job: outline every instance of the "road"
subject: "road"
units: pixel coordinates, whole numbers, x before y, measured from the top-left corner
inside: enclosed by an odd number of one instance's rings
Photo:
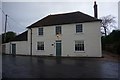
[[[0,53],[0,80],[2,77],[2,55]]]
[[[21,56],[3,55],[3,78],[118,78],[118,67],[120,68],[118,65],[120,64],[120,63],[117,58],[111,58],[107,56],[106,56],[103,58],[64,58],[46,57],[39,57]]]

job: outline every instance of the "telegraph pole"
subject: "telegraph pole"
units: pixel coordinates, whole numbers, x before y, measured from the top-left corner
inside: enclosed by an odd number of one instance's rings
[[[7,15],[5,15],[6,19],[5,17],[5,29],[4,33],[5,31],[4,36],[4,42],[6,42],[6,34],[7,22]]]

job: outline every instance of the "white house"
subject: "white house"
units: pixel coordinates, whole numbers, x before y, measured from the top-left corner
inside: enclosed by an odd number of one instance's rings
[[[18,40],[15,40],[6,44],[6,52],[4,53],[13,54],[32,55],[52,56],[60,56],[83,57],[100,57],[102,56],[101,49],[101,34],[100,30],[101,24],[101,20],[94,18],[97,17],[97,9],[95,4],[94,8],[96,13],[95,12],[95,16],[96,17],[92,17],[79,11],[75,12],[61,14],[49,15],[42,19],[38,21],[27,27],[28,29],[29,30],[17,36],[18,37],[19,37]],[[21,41],[19,39],[23,39],[21,38],[25,37],[27,38]]]

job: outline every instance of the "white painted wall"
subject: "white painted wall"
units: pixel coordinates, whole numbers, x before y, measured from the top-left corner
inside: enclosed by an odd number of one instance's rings
[[[59,25],[62,26],[62,34],[60,38],[58,39],[61,40],[62,40],[62,56],[73,56],[80,57],[78,56],[82,57],[80,56],[89,57],[100,57],[102,56],[101,51],[101,34],[100,29],[101,23],[99,22],[90,22],[86,23],[82,23],[83,25],[83,31],[84,29],[83,33],[77,34],[76,33],[76,24],[71,24],[63,25]],[[44,34],[43,36],[39,36],[38,33],[38,28],[32,28],[32,41],[33,45],[32,50],[33,55],[48,55],[53,54],[54,56],[56,55],[56,51],[54,50],[57,49],[50,44],[52,44],[56,42],[54,41],[58,40],[55,34],[55,26],[48,26],[44,27]],[[84,40],[85,42],[85,51],[83,52],[75,52],[74,48],[75,42],[75,40]],[[37,48],[37,42],[40,41],[44,41],[45,50],[43,51],[38,51]],[[28,39],[29,39],[30,39],[30,35],[29,34]],[[30,33],[30,30],[28,30],[28,33]],[[28,40],[29,43],[30,40],[29,40]]]
[[[28,41],[14,41],[16,42],[11,42],[11,44],[15,43],[16,45],[16,54],[26,55],[30,55],[29,54],[28,50],[29,52]]]
[[[27,55],[29,55],[29,50],[28,41],[15,41],[13,42],[5,43],[6,47],[5,50],[7,55],[8,54],[13,54],[11,53],[12,49],[12,45],[13,43],[16,44],[16,54]],[[3,45],[4,45],[4,44],[3,43]]]
[[[1,45],[5,45],[5,54],[10,54],[10,43],[5,43]]]

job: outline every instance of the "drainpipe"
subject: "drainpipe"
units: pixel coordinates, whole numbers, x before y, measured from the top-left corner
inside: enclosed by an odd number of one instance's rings
[[[10,52],[8,53],[12,54],[11,47],[11,41],[10,43]]]
[[[30,30],[31,33],[29,34],[31,34],[30,39],[30,54],[32,57],[32,29],[30,27],[31,32]]]

